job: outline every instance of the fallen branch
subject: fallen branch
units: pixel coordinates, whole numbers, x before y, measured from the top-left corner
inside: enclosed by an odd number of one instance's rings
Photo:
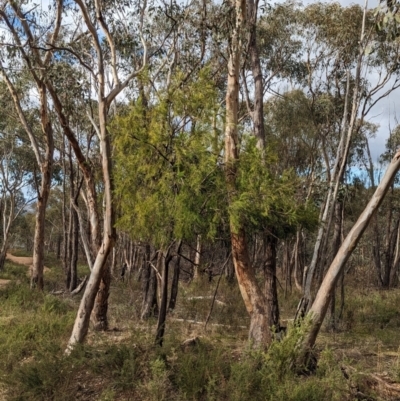
[[[372,373],[366,373],[357,371],[354,367],[348,366],[341,366],[341,369],[346,379],[350,377],[349,372],[350,371],[359,375],[366,377],[366,385],[372,389],[379,392],[381,396],[384,395],[386,399],[393,398],[397,399],[400,395],[400,383],[395,382],[391,381],[389,377],[382,377],[383,375]]]
[[[193,300],[212,299],[215,297],[211,296],[194,296],[192,297],[188,297],[187,300]],[[225,306],[228,305],[224,302],[219,300],[215,300],[215,302],[221,305]]]
[[[53,291],[49,293],[52,295],[63,295],[65,292],[65,290],[57,290],[59,291]]]
[[[85,276],[79,286],[69,294],[72,296],[79,294],[84,287],[87,281],[88,277],[89,276]]]
[[[186,323],[194,324],[199,325],[203,325],[206,323],[201,321],[192,320],[177,318],[170,318],[171,321]],[[214,323],[210,323],[211,326],[227,327],[231,328],[232,327],[244,329],[246,329],[249,327],[245,326],[231,325]]]
[[[157,277],[159,281],[162,281],[162,278],[156,267],[157,266],[155,266],[150,262],[149,261],[150,266],[155,270]]]

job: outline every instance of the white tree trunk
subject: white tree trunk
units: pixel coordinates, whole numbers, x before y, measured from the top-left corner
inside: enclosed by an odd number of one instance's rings
[[[311,320],[311,324],[305,335],[302,346],[301,359],[306,358],[309,352],[314,345],[328,308],[332,293],[340,276],[343,272],[347,261],[350,257],[368,224],[378,209],[393,181],[396,174],[400,167],[400,151],[398,151],[392,160],[381,182],[378,186],[373,196],[342,244],[327,272],[319,289],[314,302],[311,307],[307,315]]]

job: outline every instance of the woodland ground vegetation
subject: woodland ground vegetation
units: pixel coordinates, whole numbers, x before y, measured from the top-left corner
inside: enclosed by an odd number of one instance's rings
[[[48,5],[6,0],[0,2],[0,340],[0,386],[3,398],[19,400],[120,399],[244,400],[399,399],[399,335],[400,207],[399,202],[400,126],[387,127],[386,147],[377,156],[370,139],[382,132],[372,118],[377,106],[400,88],[399,4],[392,1],[383,2],[378,9],[334,3],[282,3],[265,5],[253,0],[169,2],[96,0],[52,1]],[[33,257],[26,267],[12,264],[9,253]]]

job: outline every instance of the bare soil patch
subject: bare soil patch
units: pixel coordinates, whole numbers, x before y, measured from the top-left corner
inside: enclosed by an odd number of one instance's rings
[[[11,280],[1,279],[0,280],[0,287],[2,287],[8,284]]]
[[[31,257],[23,257],[15,256],[9,253],[7,253],[6,258],[11,261],[15,263],[29,266],[30,265],[33,263],[33,258]]]
[[[33,257],[25,257],[15,256],[9,253],[6,254],[6,259],[11,261],[11,262],[27,266],[28,268],[29,266],[28,275],[30,274],[30,270],[32,266],[33,261]],[[48,267],[44,266],[44,272],[51,270]]]

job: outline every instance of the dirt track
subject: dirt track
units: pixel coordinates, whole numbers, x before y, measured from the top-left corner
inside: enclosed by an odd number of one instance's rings
[[[11,280],[1,279],[0,280],[0,287],[7,285]]]
[[[29,268],[32,265],[33,259],[32,257],[23,257],[15,256],[9,253],[7,253],[6,258],[12,262],[26,266]],[[0,287],[8,284],[11,280],[1,279],[0,280]],[[44,267],[44,272],[50,270],[46,267]],[[29,269],[28,270],[27,274],[29,275],[30,274]]]
[[[7,253],[6,258],[11,261],[15,263],[24,265],[29,266],[32,264],[33,260],[33,258],[31,257],[21,257],[15,256],[9,253]]]

